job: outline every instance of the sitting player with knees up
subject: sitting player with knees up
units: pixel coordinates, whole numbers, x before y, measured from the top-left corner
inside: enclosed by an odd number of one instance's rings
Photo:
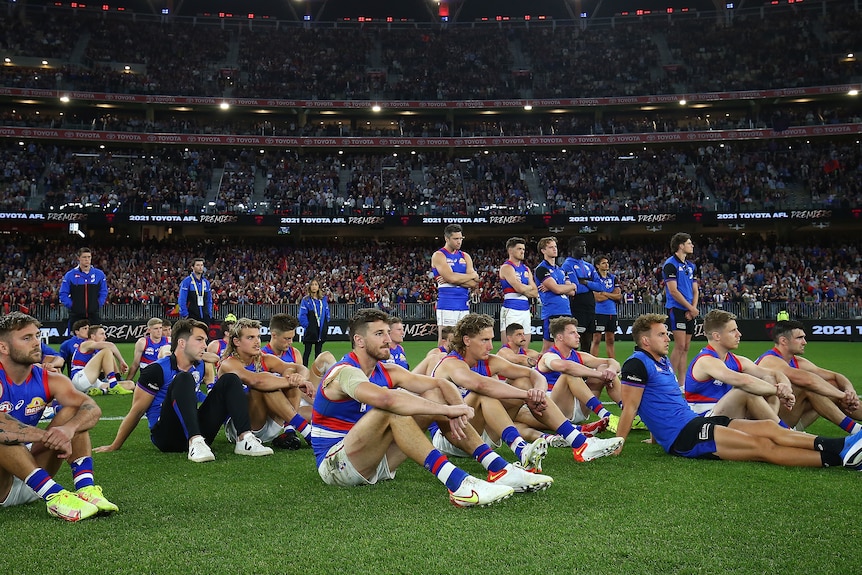
[[[41,499],[46,502],[48,513],[65,520],[75,522],[100,513],[113,513],[119,508],[106,499],[94,481],[90,431],[98,422],[101,412],[94,401],[76,389],[68,378],[57,371],[46,371],[39,365],[42,356],[39,333],[40,321],[17,311],[0,318],[0,507],[12,507]],[[76,492],[68,491],[53,479],[64,460],[69,463]],[[42,411],[54,399],[61,408],[44,430],[38,426]]]
[[[71,378],[73,383],[78,390],[91,395],[114,394],[131,394],[135,383],[128,380],[118,380],[117,373],[121,375],[127,372],[129,368],[116,345],[108,341],[104,326],[98,325],[89,325],[88,339],[80,344],[74,354],[72,360]]]

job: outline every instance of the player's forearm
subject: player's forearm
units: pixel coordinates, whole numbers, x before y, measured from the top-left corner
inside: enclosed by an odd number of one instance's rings
[[[71,418],[64,426],[71,429],[76,433],[90,430],[96,425],[101,415],[101,410],[98,406],[89,396],[87,400],[77,407],[76,415]]]
[[[0,413],[0,445],[21,445],[41,441],[45,433],[43,429],[27,425],[19,421],[7,413]]]

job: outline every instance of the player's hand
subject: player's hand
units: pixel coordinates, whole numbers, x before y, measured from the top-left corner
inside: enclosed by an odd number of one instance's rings
[[[532,388],[527,391],[527,396],[526,403],[531,412],[541,415],[547,407],[547,391]]]
[[[613,455],[618,456],[621,454],[625,444],[625,440],[623,440],[623,444],[622,442],[619,447],[613,452]]]
[[[45,362],[41,364],[42,369],[46,371],[51,372],[58,373],[59,369],[52,364],[54,363],[49,362]]]
[[[129,370],[129,365],[124,361],[123,360],[120,364],[120,372],[124,374],[128,372]]]
[[[58,452],[58,458],[64,459],[72,454],[71,440],[73,435],[70,431],[63,426],[48,427],[41,443],[48,448]]]
[[[111,452],[119,450],[119,448],[115,448],[112,444],[110,445],[106,445],[97,447],[93,449],[93,452],[96,453]]]

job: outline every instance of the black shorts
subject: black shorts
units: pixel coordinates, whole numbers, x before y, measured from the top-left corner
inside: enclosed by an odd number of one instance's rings
[[[605,314],[595,314],[595,333],[615,333],[618,326],[617,315]]]
[[[687,311],[677,308],[671,308],[666,310],[668,314],[667,325],[669,331],[685,331],[686,334],[693,335],[695,330],[695,319],[686,319],[685,315]]]
[[[716,416],[706,417],[700,416],[691,420],[680,432],[670,449],[671,454],[689,458],[708,459],[720,459],[716,454],[717,449],[714,439],[714,431],[716,426],[727,427],[732,420],[725,416]]]
[[[594,311],[589,312],[585,310],[573,310],[572,315],[578,322],[578,331],[581,337],[594,333],[595,329],[595,320],[596,316]]]

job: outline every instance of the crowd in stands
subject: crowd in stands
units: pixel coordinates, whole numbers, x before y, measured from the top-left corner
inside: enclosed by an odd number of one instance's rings
[[[396,28],[301,27],[297,23],[261,24],[244,27],[222,20],[169,21],[156,22],[119,15],[96,17],[87,14],[55,12],[28,14],[24,24],[16,16],[0,25],[0,50],[15,56],[53,59],[46,68],[0,67],[0,81],[8,86],[123,93],[318,99],[398,99],[453,100],[529,97],[541,98],[614,96],[795,87],[848,83],[862,72],[859,58],[851,57],[862,21],[857,6],[850,2],[732,11],[730,19],[709,15],[567,22],[538,24]],[[80,50],[85,56],[71,61],[71,50]]]
[[[440,246],[432,239],[357,240],[353,238],[307,240],[291,245],[260,238],[206,240],[174,239],[169,241],[136,243],[118,238],[110,244],[94,245],[94,264],[105,272],[109,283],[109,304],[159,304],[166,314],[173,313],[179,282],[188,272],[191,257],[205,257],[217,307],[228,304],[296,304],[303,297],[308,280],[318,276],[334,303],[353,303],[379,306],[397,314],[401,303],[431,303],[436,297],[435,283],[429,272],[431,254]],[[700,280],[701,302],[707,306],[720,306],[727,302],[751,304],[770,302],[808,303],[839,302],[862,307],[862,288],[858,282],[862,268],[862,255],[855,243],[832,237],[806,238],[797,243],[750,235],[732,237],[708,236],[696,239],[695,259]],[[57,295],[62,276],[74,263],[74,248],[65,240],[13,236],[8,237],[0,255],[0,304],[7,310],[13,307],[60,306]],[[647,238],[590,242],[591,255],[607,254],[611,261],[611,271],[618,276],[625,303],[662,303],[661,265],[668,255],[664,235]],[[474,303],[503,301],[496,271],[505,259],[505,238],[481,239],[477,237],[464,246],[472,256],[481,281],[470,297]],[[526,260],[533,267],[540,261],[532,238]],[[567,239],[561,238],[561,256],[567,255]]]
[[[394,153],[361,153],[266,151],[239,148],[208,150],[162,146],[145,150],[8,142],[0,146],[0,208],[59,210],[85,209],[133,212],[151,208],[163,213],[233,212],[238,213],[278,213],[288,215],[521,215],[543,213],[604,214],[633,214],[655,211],[678,214],[696,211],[754,211],[778,209],[856,208],[862,205],[862,148],[855,140],[827,141],[768,140],[669,147],[634,148],[592,147],[559,152],[485,150],[468,151],[452,156],[444,152]]]

